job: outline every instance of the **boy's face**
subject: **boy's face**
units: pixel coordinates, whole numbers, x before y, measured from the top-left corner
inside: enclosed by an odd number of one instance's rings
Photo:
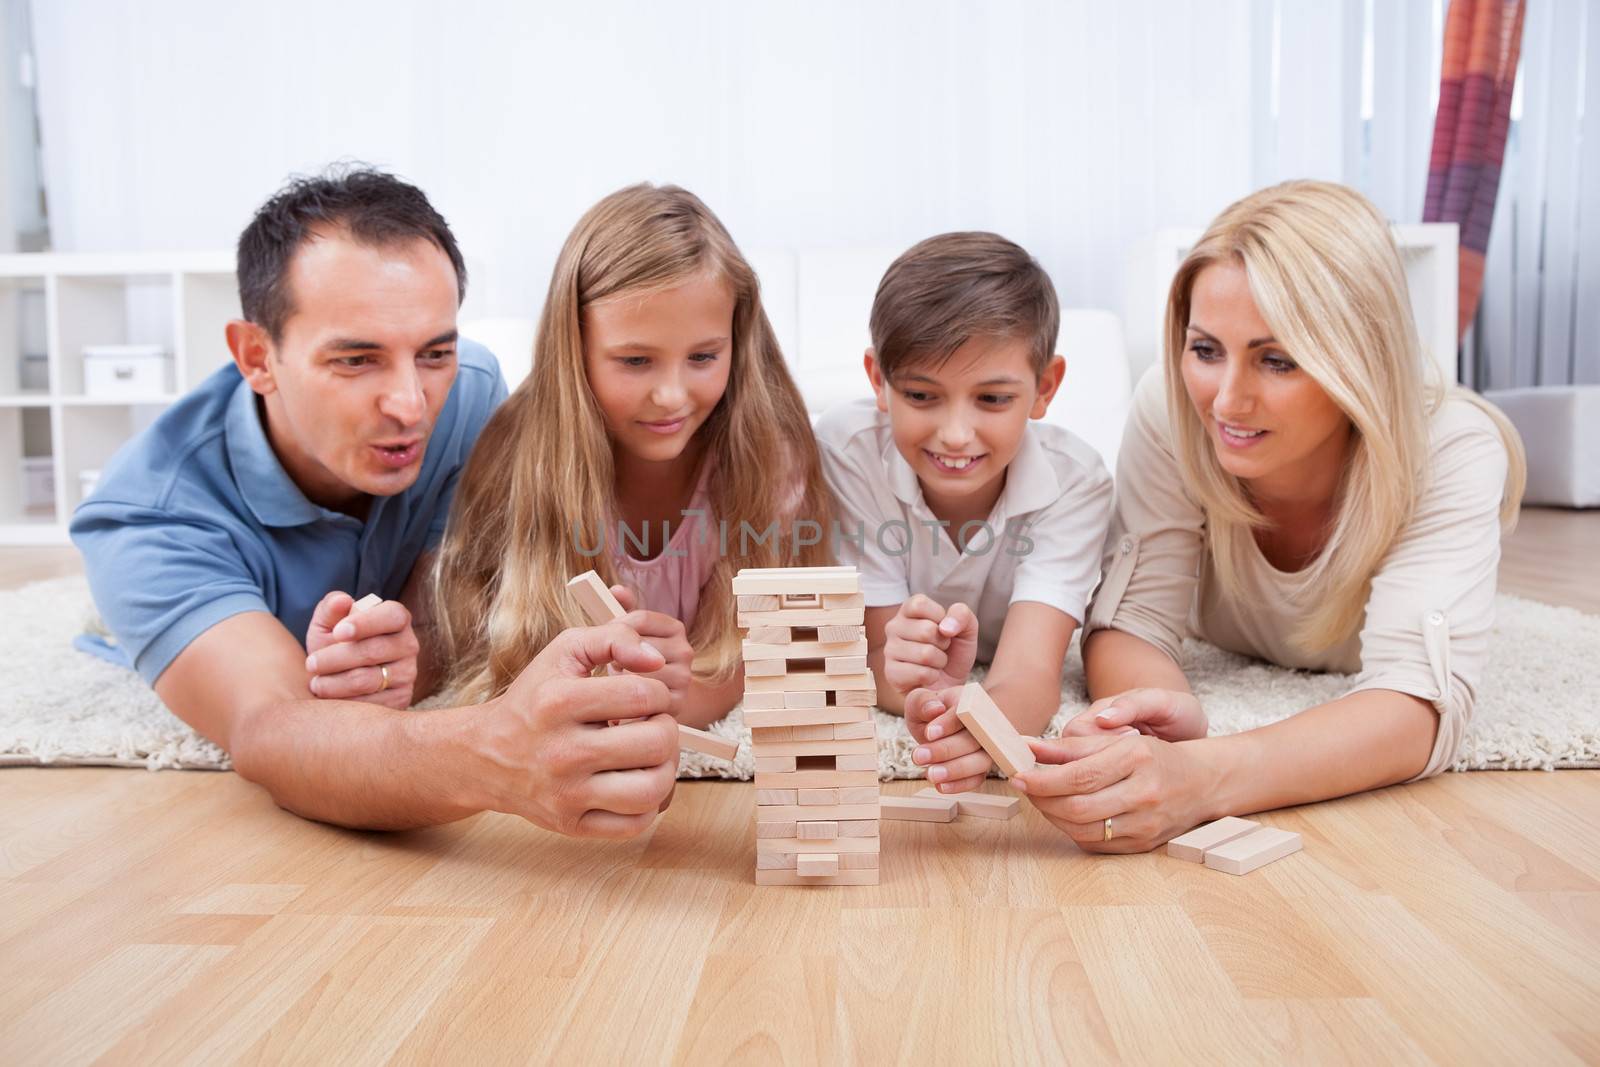
[[[961,346],[944,363],[914,362],[900,370],[892,381],[885,378],[870,348],[864,363],[876,396],[878,409],[889,414],[895,445],[918,477],[925,499],[936,512],[946,508],[987,513],[1001,494],[1007,468],[1017,454],[1028,419],[1042,418],[1063,377],[1064,360],[1054,355],[1041,376],[1032,373],[1029,341],[1012,338],[973,338]]]

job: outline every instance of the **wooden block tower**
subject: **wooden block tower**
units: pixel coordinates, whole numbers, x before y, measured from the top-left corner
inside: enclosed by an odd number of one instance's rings
[[[757,885],[834,884],[878,884],[880,795],[874,718],[875,685],[865,660],[864,601],[853,566],[779,569],[744,569],[731,581],[738,604],[738,625],[747,631],[743,647],[746,682],[743,717],[751,728],[757,805]]]

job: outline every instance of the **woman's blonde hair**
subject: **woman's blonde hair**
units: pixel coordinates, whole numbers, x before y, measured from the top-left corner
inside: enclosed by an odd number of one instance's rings
[[[586,375],[582,331],[584,309],[622,294],[643,295],[708,275],[727,283],[735,298],[729,377],[723,397],[697,433],[704,462],[711,464],[709,524],[728,523],[727,550],[714,564],[688,637],[696,651],[695,676],[719,682],[732,676],[741,654],[729,579],[740,566],[803,566],[830,562],[825,544],[795,546],[789,530],[797,517],[831,528],[831,504],[807,413],[760,302],[758,279],[720,222],[698,198],[679,187],[639,184],[608,195],[581,218],[559,254],[537,332],[532,373],[490,418],[462,474],[434,574],[433,593],[443,660],[452,666],[449,686],[461,700],[481,700],[501,693],[544,646],[565,627],[588,624],[568,600],[566,580],[592,567],[610,584],[617,579],[609,547],[594,558],[579,553],[606,530],[608,545],[616,545],[617,518],[612,445]],[[778,526],[779,536],[760,541],[738,536],[743,521],[759,532]]]
[[[1504,439],[1510,463],[1500,515],[1507,530],[1514,524],[1526,477],[1522,442],[1504,415],[1467,390],[1445,384],[1422,347],[1414,322],[1402,262],[1386,221],[1367,199],[1341,184],[1293,180],[1257,192],[1224,209],[1184,260],[1170,286],[1165,325],[1167,403],[1183,480],[1205,511],[1208,545],[1221,585],[1238,596],[1254,529],[1269,524],[1242,482],[1223,470],[1187,392],[1181,371],[1194,281],[1209,264],[1230,262],[1243,268],[1260,314],[1289,355],[1327,394],[1351,422],[1351,445],[1339,485],[1334,524],[1324,548],[1302,575],[1305,586],[1324,591],[1292,637],[1305,649],[1322,649],[1346,640],[1361,625],[1372,577],[1412,517],[1429,475],[1429,421],[1447,397],[1467,398],[1488,413]]]

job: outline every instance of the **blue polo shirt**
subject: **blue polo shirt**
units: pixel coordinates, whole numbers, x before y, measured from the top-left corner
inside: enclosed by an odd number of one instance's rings
[[[251,611],[270,612],[302,643],[315,605],[330,591],[398,597],[421,553],[436,545],[443,533],[455,485],[479,433],[508,391],[495,358],[485,347],[463,339],[458,343],[458,372],[426,448],[419,476],[411,487],[393,496],[374,497],[365,521],[317,506],[300,491],[271,449],[252,390],[232,364],[217,371],[118,451],[106,468],[98,489],[76,509],[69,532],[82,553],[95,603],[118,644],[119,657],[152,683],[192,640],[227,617]]]

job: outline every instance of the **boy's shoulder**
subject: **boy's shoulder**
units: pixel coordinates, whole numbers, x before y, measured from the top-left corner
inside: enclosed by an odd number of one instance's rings
[[[889,432],[888,416],[878,410],[875,399],[868,397],[833,405],[815,421],[814,430],[818,442],[836,451],[847,451],[854,445],[866,444],[876,448],[882,447],[884,433]]]
[[[1110,482],[1111,476],[1101,456],[1091,445],[1065,427],[1031,419],[1025,431],[1034,441],[1047,459],[1063,488],[1086,483]]]

